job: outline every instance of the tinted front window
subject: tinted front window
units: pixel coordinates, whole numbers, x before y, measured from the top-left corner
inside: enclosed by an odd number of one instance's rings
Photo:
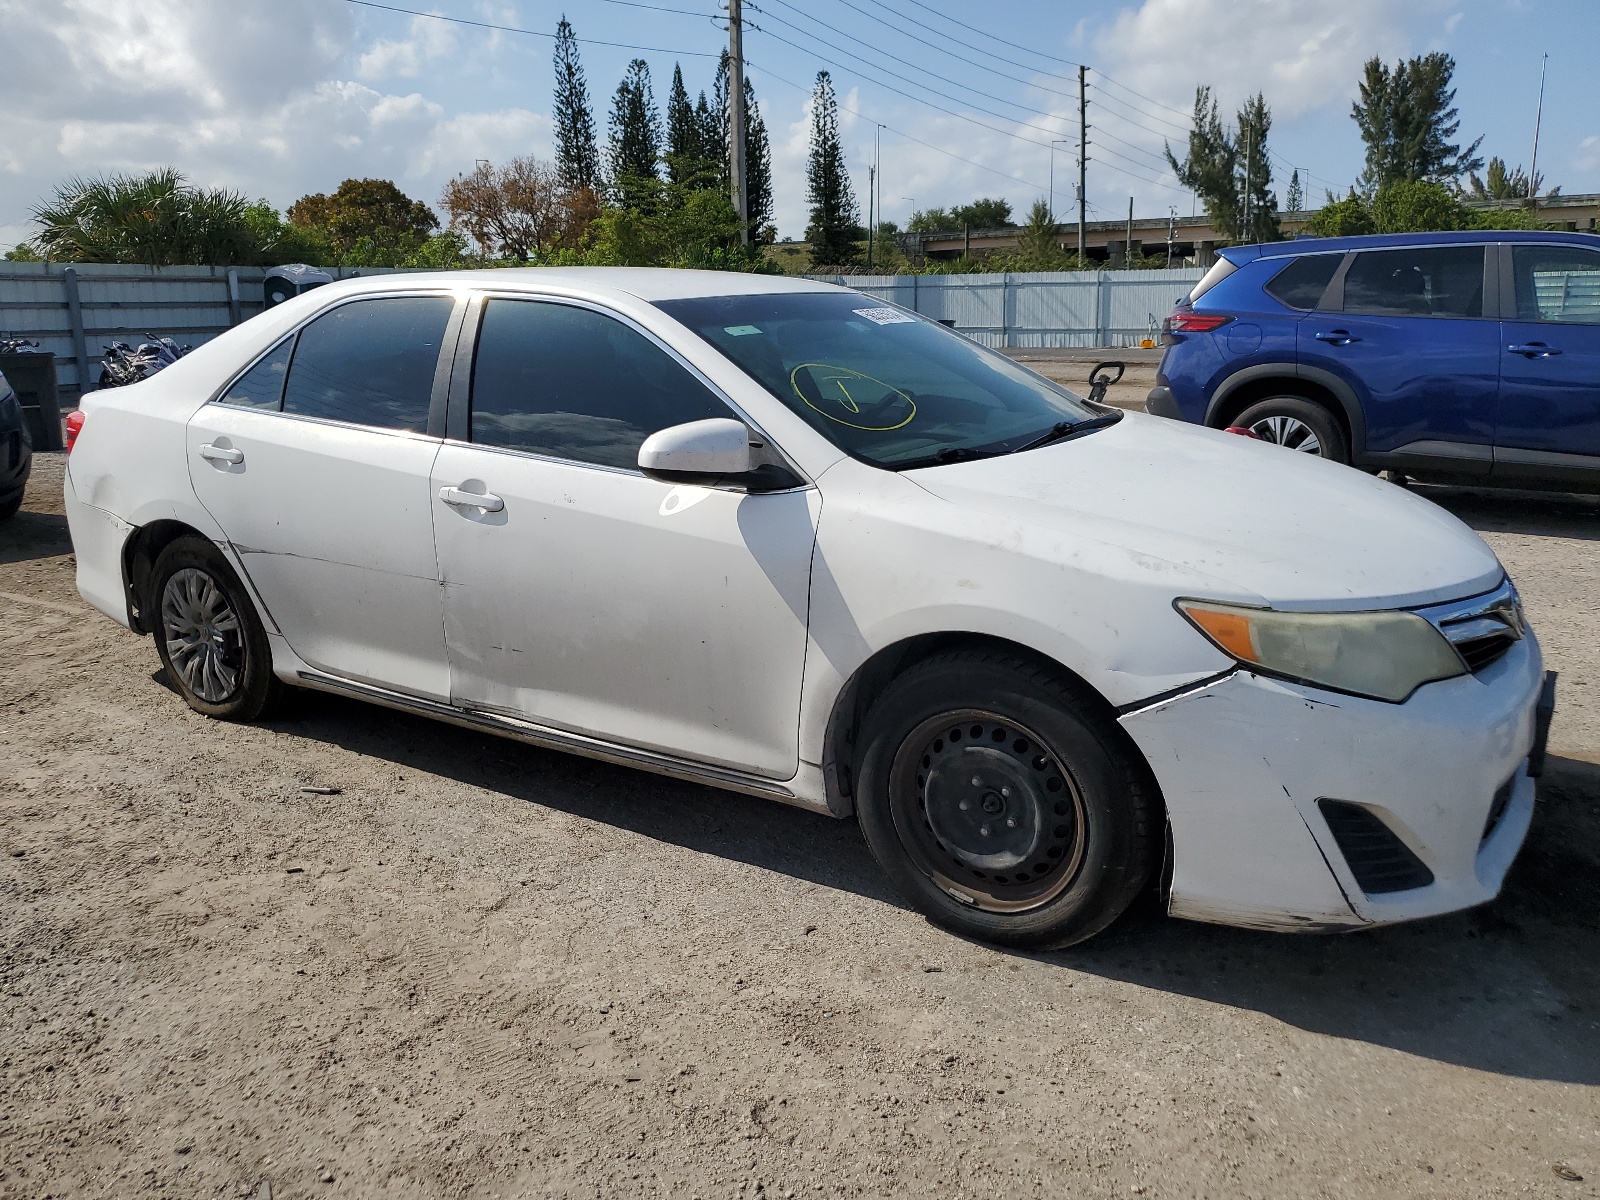
[[[1522,320],[1590,324],[1600,324],[1600,252],[1565,246],[1517,246],[1512,249],[1518,318]]]
[[[1380,315],[1479,317],[1483,311],[1483,246],[1440,246],[1364,252],[1357,255],[1344,280],[1344,312]]]
[[[433,382],[443,336],[455,301],[447,296],[385,298],[352,302],[322,315],[300,332],[284,390],[283,411],[390,429],[426,431]]]
[[[1343,254],[1331,253],[1296,257],[1274,276],[1264,289],[1267,293],[1289,307],[1304,310],[1314,309],[1343,259]]]
[[[866,462],[894,469],[970,452],[1002,453],[1022,448],[1062,422],[1078,422],[1099,415],[1076,396],[938,324],[858,293],[808,293],[718,297],[660,302],[658,306],[704,338],[841,449]]]
[[[636,469],[639,446],[650,434],[673,425],[734,414],[681,364],[644,336],[619,321],[589,309],[538,301],[490,300],[483,317],[474,364],[470,433],[473,442],[624,469]]]
[[[281,409],[285,380],[294,341],[292,336],[279,344],[229,387],[218,402],[275,411]]]

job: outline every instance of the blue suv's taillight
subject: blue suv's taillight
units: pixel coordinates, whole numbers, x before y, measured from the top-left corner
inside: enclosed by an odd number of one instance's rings
[[[1187,309],[1178,309],[1167,317],[1163,325],[1163,332],[1172,333],[1194,333],[1211,332],[1235,319],[1230,315],[1211,313],[1202,313]]]

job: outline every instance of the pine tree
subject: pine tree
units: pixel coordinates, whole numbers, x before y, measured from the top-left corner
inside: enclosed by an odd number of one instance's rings
[[[853,263],[860,253],[856,240],[859,218],[839,136],[836,98],[829,73],[825,70],[818,73],[812,99],[812,124],[807,175],[810,222],[805,236],[811,246],[813,262],[819,265],[841,265]]]
[[[1392,70],[1376,57],[1365,62],[1359,100],[1352,105],[1351,115],[1366,146],[1366,166],[1359,183],[1368,194],[1390,182],[1423,180],[1449,184],[1484,167],[1477,153],[1482,137],[1464,149],[1452,141],[1461,127],[1451,85],[1455,64],[1453,57],[1440,51],[1398,62]]]
[[[650,208],[660,180],[658,169],[661,146],[660,120],[653,97],[649,67],[644,59],[635,59],[630,64],[614,96],[610,135],[610,159],[611,185],[625,209]]]
[[[568,192],[598,188],[601,173],[595,130],[584,73],[580,62],[573,28],[564,16],[558,24],[555,44],[554,59],[556,85],[554,102],[557,149],[557,167],[563,188]]]
[[[759,242],[763,230],[771,223],[774,216],[770,143],[764,119],[757,105],[753,88],[748,77],[744,80],[746,123],[746,185],[748,197],[747,210],[751,242]]]
[[[1285,210],[1293,212],[1302,211],[1305,203],[1304,193],[1297,169],[1293,169],[1286,193]]]
[[[667,167],[669,180],[676,184],[696,184],[703,171],[705,155],[702,145],[701,129],[684,87],[681,65],[675,64],[667,108]]]
[[[710,121],[705,142],[709,155],[719,164],[718,185],[723,191],[730,191],[731,170],[729,162],[729,131],[731,119],[731,109],[729,99],[729,83],[731,75],[731,59],[727,50],[723,50],[718,63],[709,110]]]
[[[1252,243],[1281,240],[1276,194],[1271,191],[1272,171],[1268,143],[1272,115],[1260,92],[1253,98],[1247,98],[1237,115],[1237,133],[1235,137],[1235,157],[1241,176],[1239,189],[1244,209],[1240,216],[1240,233],[1244,241]]]

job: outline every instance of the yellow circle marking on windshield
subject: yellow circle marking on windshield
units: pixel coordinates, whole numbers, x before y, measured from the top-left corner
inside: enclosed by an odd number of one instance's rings
[[[864,431],[885,432],[901,428],[916,416],[916,404],[909,395],[879,380],[849,368],[817,363],[803,363],[794,368],[790,377],[793,391],[808,407],[841,424]],[[883,403],[882,398],[873,401],[864,395],[865,385],[875,385],[900,398],[910,410],[905,416],[892,424],[864,424],[850,420],[849,416],[861,416],[863,402],[874,409]],[[801,371],[809,371],[822,401],[841,410],[848,416],[840,416],[812,402],[800,388],[798,378]]]

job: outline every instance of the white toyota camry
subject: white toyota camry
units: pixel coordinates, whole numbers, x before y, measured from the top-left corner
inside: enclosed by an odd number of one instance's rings
[[[1494,897],[1529,827],[1553,689],[1511,583],[1485,543],[1440,508],[1354,470],[1235,436],[1095,405],[934,323],[838,286],[754,276],[628,269],[536,269],[361,278],[311,291],[245,323],[137,386],[87,395],[74,418],[65,496],[83,597],[154,643],[168,677],[196,711],[232,721],[260,718],[289,687],[321,689],[527,741],[858,819],[876,859],[911,903],[952,930],[1016,947],[1060,946],[1095,935],[1150,886],[1177,916],[1277,929],[1354,928],[1457,910]]]

